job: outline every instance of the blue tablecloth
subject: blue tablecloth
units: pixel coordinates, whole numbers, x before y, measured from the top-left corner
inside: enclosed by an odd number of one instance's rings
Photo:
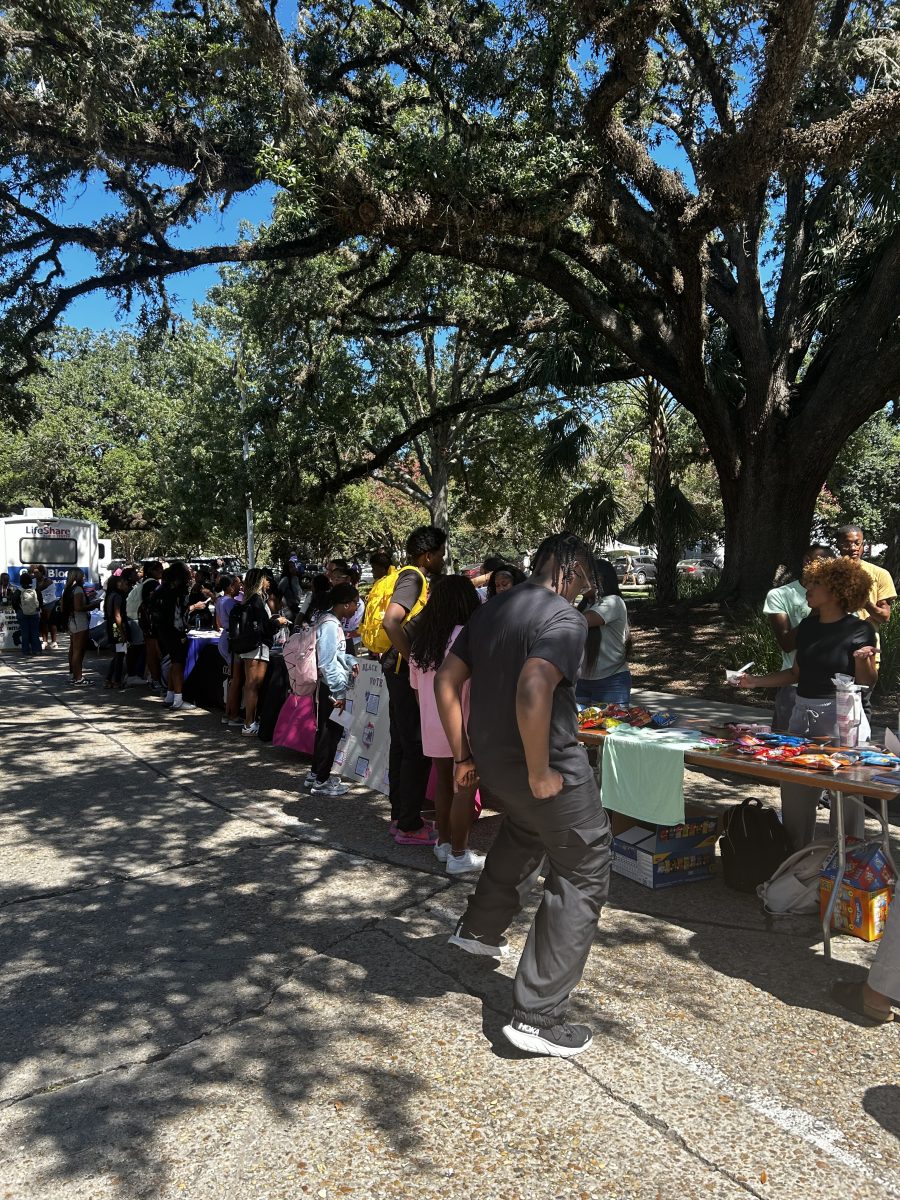
[[[205,645],[216,644],[220,636],[219,631],[201,631],[188,631],[188,651],[184,671],[184,679],[187,679],[197,662],[200,652]]]

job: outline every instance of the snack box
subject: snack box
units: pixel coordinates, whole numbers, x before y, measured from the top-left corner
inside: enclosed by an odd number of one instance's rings
[[[848,933],[867,942],[878,940],[882,937],[894,890],[889,887],[872,891],[859,888],[847,883],[845,878],[841,885],[832,918],[831,926],[833,931]],[[824,919],[829,899],[834,887],[834,879],[821,875],[820,880],[820,919]]]
[[[857,839],[847,838],[846,866],[843,882],[862,891],[874,891],[892,887],[896,881],[895,873],[880,844],[876,842],[862,842]],[[837,874],[837,849],[835,848],[826,860],[820,873],[822,879],[830,879],[833,884]]]
[[[716,817],[694,817],[676,825],[648,827],[639,823],[623,829],[614,835],[612,870],[651,889],[660,889],[708,879],[712,876],[718,821]],[[620,818],[614,824],[614,829],[626,819]]]

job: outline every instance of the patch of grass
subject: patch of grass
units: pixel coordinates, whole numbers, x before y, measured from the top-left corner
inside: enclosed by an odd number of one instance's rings
[[[769,674],[782,670],[782,652],[766,617],[762,612],[747,610],[726,610],[731,629],[726,635],[719,660],[723,669],[734,669],[748,662],[753,662],[752,674]]]

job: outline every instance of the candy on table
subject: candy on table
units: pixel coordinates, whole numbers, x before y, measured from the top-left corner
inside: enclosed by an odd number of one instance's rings
[[[637,727],[643,727],[652,723],[652,716],[649,711],[639,706],[635,706],[627,710],[627,718],[630,723]]]
[[[650,724],[657,728],[664,728],[672,725],[678,720],[677,715],[670,710],[662,709],[653,714]]]
[[[818,753],[804,753],[794,757],[790,765],[822,771],[835,771],[844,765],[834,756]]]
[[[859,752],[859,759],[864,766],[891,767],[900,765],[900,757],[890,754],[873,751],[868,751],[864,749]]]

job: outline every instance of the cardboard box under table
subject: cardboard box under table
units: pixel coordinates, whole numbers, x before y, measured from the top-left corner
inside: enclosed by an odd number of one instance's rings
[[[614,813],[613,818],[613,849],[612,870],[651,889],[660,889],[712,878],[718,822],[717,817],[689,816],[685,822],[670,826],[649,826]]]
[[[891,902],[896,877],[892,864],[879,844],[873,843],[852,842],[848,844],[845,870],[839,886],[830,926],[834,931],[849,933],[865,941],[875,941],[881,938]],[[836,847],[820,874],[820,914],[825,917],[838,873],[838,852]]]

